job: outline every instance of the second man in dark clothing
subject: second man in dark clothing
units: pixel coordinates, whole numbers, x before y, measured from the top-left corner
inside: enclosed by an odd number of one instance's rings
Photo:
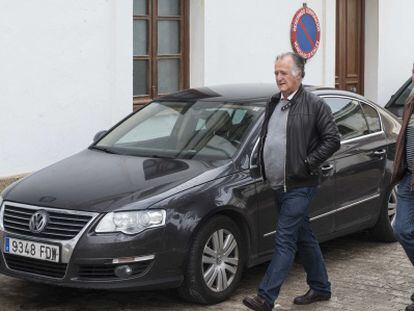
[[[404,107],[404,111],[402,119],[402,126],[397,140],[394,164],[394,171],[392,185],[398,182],[397,199],[397,207],[394,225],[394,232],[396,237],[401,244],[412,264],[414,265],[414,179],[413,175],[414,169],[414,94],[408,98]],[[412,304],[406,307],[406,311],[414,311],[414,294],[411,295]],[[414,85],[414,64],[412,70],[412,82]]]
[[[304,71],[305,60],[295,53],[288,52],[277,57],[275,63],[275,74],[276,82],[280,92],[273,96],[267,106],[261,136],[261,146],[259,156],[261,160],[262,173],[274,190],[279,212],[276,231],[275,249],[271,262],[259,287],[257,296],[244,298],[243,303],[252,310],[271,310],[279,294],[280,289],[292,265],[297,250],[307,273],[307,281],[310,288],[306,294],[295,298],[294,304],[307,304],[317,301],[330,299],[331,295],[330,284],[321,251],[318,243],[310,227],[309,212],[309,206],[317,190],[318,178],[318,167],[332,155],[340,146],[340,137],[330,108],[322,99],[304,89],[302,82]]]

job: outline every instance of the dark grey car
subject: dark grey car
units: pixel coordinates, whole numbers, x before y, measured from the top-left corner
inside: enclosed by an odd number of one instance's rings
[[[277,212],[272,190],[261,175],[257,158],[259,135],[266,103],[276,90],[274,85],[253,84],[192,89],[160,98],[127,117],[109,130],[98,134],[95,141],[88,149],[37,172],[10,186],[4,191],[0,214],[1,273],[32,281],[65,286],[110,289],[133,288],[140,289],[174,287],[187,299],[203,303],[214,303],[227,298],[235,289],[241,277],[243,269],[269,260],[272,254]],[[395,212],[394,196],[389,184],[396,136],[401,125],[391,114],[359,95],[335,89],[307,87],[311,91],[324,98],[333,111],[341,136],[341,148],[321,166],[319,192],[312,205],[310,215],[314,231],[321,241],[369,228],[377,238],[386,241],[394,240],[390,222]]]

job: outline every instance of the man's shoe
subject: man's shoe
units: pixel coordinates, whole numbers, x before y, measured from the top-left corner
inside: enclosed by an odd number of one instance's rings
[[[305,305],[313,303],[319,301],[325,301],[330,299],[331,298],[331,294],[317,292],[312,289],[310,289],[305,295],[296,297],[293,302],[297,305]]]
[[[414,311],[414,303],[412,304],[407,306],[405,310],[406,311]]]
[[[272,309],[264,299],[258,296],[253,296],[255,297],[245,297],[243,300],[243,304],[247,307],[253,310],[258,311],[271,311]]]

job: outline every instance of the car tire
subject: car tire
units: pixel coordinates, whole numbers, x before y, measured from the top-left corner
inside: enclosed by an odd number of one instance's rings
[[[214,304],[222,301],[226,299],[234,292],[241,278],[246,256],[245,255],[244,239],[237,225],[229,218],[225,216],[219,216],[211,219],[201,227],[194,237],[190,250],[184,272],[184,281],[178,291],[181,297],[188,301],[204,304]]]
[[[397,201],[396,188],[394,188],[389,192],[388,192],[381,209],[379,218],[375,226],[371,229],[371,233],[374,238],[379,241],[386,242],[395,242],[396,240],[391,223],[392,223],[393,219],[395,216]]]

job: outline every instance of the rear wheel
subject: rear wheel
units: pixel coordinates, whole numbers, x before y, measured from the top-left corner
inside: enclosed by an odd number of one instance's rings
[[[223,216],[218,216],[207,222],[196,235],[192,244],[188,259],[188,263],[185,269],[185,279],[179,291],[180,295],[187,300],[204,304],[213,304],[224,300],[230,296],[237,286],[241,277],[245,259],[243,243],[243,239],[239,229],[235,223],[227,217]]]
[[[375,239],[385,242],[395,242],[396,240],[391,223],[394,219],[396,213],[397,201],[396,188],[394,187],[388,194],[386,202],[383,204],[377,224],[370,230]]]

